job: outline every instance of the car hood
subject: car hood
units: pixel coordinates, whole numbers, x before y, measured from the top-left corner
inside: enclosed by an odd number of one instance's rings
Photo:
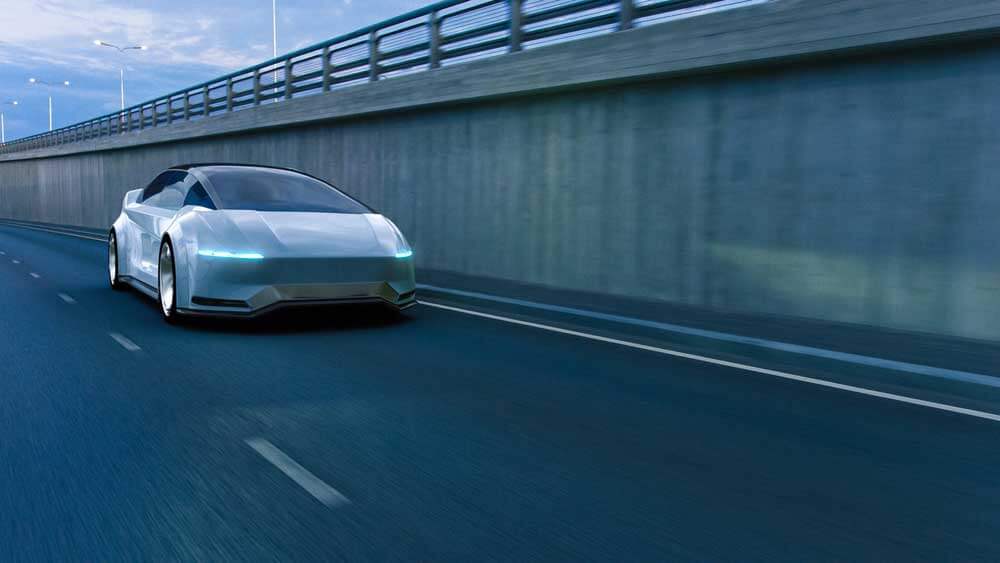
[[[396,251],[394,241],[382,232],[391,228],[385,218],[376,214],[356,214],[301,212],[261,212],[249,210],[220,210],[202,212],[198,214],[207,231],[198,239],[200,249],[208,249],[209,245],[218,246],[217,250],[224,250],[236,252],[258,252],[265,255],[356,257],[392,255]]]

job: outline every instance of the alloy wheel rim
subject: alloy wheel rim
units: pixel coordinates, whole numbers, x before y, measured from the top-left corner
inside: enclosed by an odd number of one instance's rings
[[[164,244],[161,249],[159,260],[159,292],[161,305],[164,315],[171,316],[174,300],[174,271],[171,251],[169,245]]]

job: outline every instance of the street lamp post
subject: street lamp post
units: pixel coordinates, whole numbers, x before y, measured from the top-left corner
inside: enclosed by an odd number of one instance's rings
[[[6,144],[5,135],[5,119],[4,112],[0,110],[0,144]],[[3,102],[3,105],[17,106],[20,103],[16,100],[11,101],[7,101]]]
[[[272,0],[272,46],[273,58],[277,58],[277,0]],[[273,91],[276,95],[277,72],[276,67],[272,75],[272,83],[274,86]],[[272,101],[277,102],[276,96]],[[287,82],[286,83],[285,87],[287,92]],[[284,79],[287,81],[287,75]]]
[[[119,53],[124,55],[126,51],[133,50],[146,50],[149,48],[145,45],[141,45],[122,47],[97,39],[92,42],[98,46],[110,47],[116,49]],[[125,93],[124,70],[124,61],[120,65],[120,88],[121,110],[125,110]]]
[[[70,86],[70,82],[66,80],[59,83],[49,82],[34,78],[30,78],[28,83],[33,84],[44,85],[49,87],[62,85],[67,87]],[[53,119],[52,96],[50,90],[48,97],[49,123],[49,131],[53,131]]]

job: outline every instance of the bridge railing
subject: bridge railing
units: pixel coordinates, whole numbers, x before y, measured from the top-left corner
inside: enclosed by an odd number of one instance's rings
[[[445,0],[385,21],[152,100],[83,122],[0,145],[0,153],[9,153],[137,132],[182,121],[192,121],[244,109],[405,74],[424,71],[469,60],[515,52],[547,44],[618,31],[702,10],[761,2],[766,0]]]

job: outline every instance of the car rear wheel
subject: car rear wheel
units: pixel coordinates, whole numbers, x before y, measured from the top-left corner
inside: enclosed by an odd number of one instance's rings
[[[173,250],[169,239],[164,239],[160,248],[158,264],[158,291],[162,317],[168,322],[173,323],[177,320],[176,301],[176,275]]]
[[[108,263],[110,287],[115,290],[123,289],[123,284],[119,277],[119,270],[118,249],[115,231],[112,230],[109,235],[108,242]]]

